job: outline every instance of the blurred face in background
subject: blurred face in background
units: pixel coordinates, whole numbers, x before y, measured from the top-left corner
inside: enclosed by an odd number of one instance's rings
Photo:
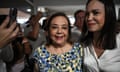
[[[82,29],[84,19],[85,15],[85,12],[79,12],[76,16],[76,21],[75,25],[80,29]]]
[[[87,5],[87,9],[85,10],[87,10],[86,14],[86,18],[84,19],[86,19],[86,23],[89,31],[94,32],[99,31],[103,28],[104,24],[105,20],[104,22],[105,18],[105,11],[104,4],[97,0],[93,0]]]
[[[58,16],[54,18],[53,18],[50,25],[50,38],[51,38],[53,43],[58,45],[62,45],[66,43],[68,38],[68,32],[69,28],[67,19],[63,16]]]

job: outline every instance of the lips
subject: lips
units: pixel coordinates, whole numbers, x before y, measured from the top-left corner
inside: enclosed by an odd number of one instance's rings
[[[95,23],[89,23],[86,25],[91,26],[95,25]]]
[[[63,39],[64,36],[55,36],[56,39],[59,40]]]

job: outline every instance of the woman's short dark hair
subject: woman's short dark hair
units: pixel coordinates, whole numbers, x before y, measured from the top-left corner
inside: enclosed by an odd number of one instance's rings
[[[101,46],[105,49],[112,49],[116,47],[116,34],[115,30],[116,26],[116,19],[115,6],[113,0],[97,0],[104,4],[105,12],[105,20],[104,25],[101,31],[101,33],[98,40],[97,45],[99,46],[103,45]],[[81,41],[85,43],[87,45],[88,45],[92,42],[93,38],[93,36],[92,32],[89,32],[87,28],[86,24],[83,25],[83,31],[82,29],[83,32],[82,33],[83,37],[82,35],[82,40]],[[86,7],[91,1],[93,0],[88,0]],[[84,22],[85,24],[85,21]]]
[[[47,40],[48,44],[49,44],[53,43],[50,41],[52,41],[49,34],[50,32],[49,33],[50,29],[50,26],[53,19],[59,16],[64,16],[62,17],[66,18],[66,19],[68,23],[69,28],[68,26],[69,30],[68,31],[69,35],[68,38],[68,42],[72,42],[70,41],[71,33],[71,28],[70,24],[71,26],[69,18],[62,12],[58,12],[54,14],[48,18],[47,27],[46,25],[46,30],[48,33],[48,38],[47,36],[48,40],[47,38],[48,42]]]

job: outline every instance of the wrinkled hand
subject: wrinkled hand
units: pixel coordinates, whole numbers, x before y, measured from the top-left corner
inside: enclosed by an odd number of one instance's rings
[[[32,26],[33,27],[37,26],[35,25],[38,24],[40,19],[42,16],[42,12],[38,12],[30,21],[30,23]]]
[[[27,38],[25,37],[23,37],[23,39],[22,43],[24,47],[24,50],[25,54],[30,55],[32,52],[32,47]]]
[[[19,28],[17,27],[16,29],[16,22],[12,22],[14,23],[12,24],[11,25],[8,29],[7,26],[9,22],[9,18],[8,16],[0,26],[0,48],[4,47],[6,45],[16,38],[17,36],[18,31],[19,33]]]

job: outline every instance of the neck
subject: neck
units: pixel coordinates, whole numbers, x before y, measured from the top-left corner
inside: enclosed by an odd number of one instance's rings
[[[64,48],[65,48],[71,45],[69,42],[66,42],[62,44],[51,44],[50,46],[56,49],[61,48],[59,49]]]
[[[53,44],[49,45],[52,46],[54,48],[62,48],[66,46],[67,44],[68,43],[64,43],[62,44]]]
[[[58,45],[60,46],[56,45],[52,45],[48,46],[47,50],[52,54],[61,54],[69,51],[72,47],[69,43],[65,43],[64,45]]]
[[[93,35],[93,45],[98,48],[102,48],[100,47],[102,46],[98,45],[103,43],[99,43],[99,40],[100,32],[94,32]]]
[[[93,41],[95,41],[95,43],[96,43],[100,35],[100,32],[94,32],[93,35]]]

